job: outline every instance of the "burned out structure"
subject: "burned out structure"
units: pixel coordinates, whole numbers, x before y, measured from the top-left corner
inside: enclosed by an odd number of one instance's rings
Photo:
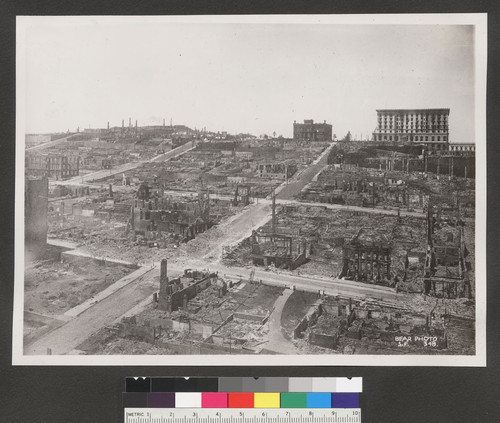
[[[161,263],[159,291],[153,294],[153,304],[135,315],[123,317],[121,321],[112,328],[111,338],[117,339],[118,343],[143,341],[155,346],[155,352],[187,354],[251,354],[260,353],[270,332],[269,319],[277,300],[281,298],[282,288],[267,286],[252,280],[230,280],[212,272],[186,269],[181,276],[169,279],[167,275],[167,260],[163,259]]]
[[[433,305],[425,304],[417,311],[408,309],[389,303],[367,299],[363,301],[337,297],[324,297],[319,299],[313,304],[308,312],[294,329],[293,336],[296,340],[303,339],[308,345],[324,348],[323,352],[334,349],[345,354],[360,353],[378,354],[398,351],[403,351],[422,354],[429,350],[437,353],[447,350],[456,352],[470,347],[471,339],[461,343],[454,342],[453,335],[454,329],[448,327],[449,315],[446,322],[442,319],[434,319],[435,311],[442,312],[441,308],[432,310]]]
[[[421,292],[420,279],[425,259],[426,243],[425,221],[421,216],[413,217],[385,213],[379,214],[369,211],[338,209],[324,205],[296,204],[288,204],[280,206],[280,211],[276,214],[274,226],[271,220],[257,230],[249,237],[234,247],[223,252],[223,261],[229,265],[248,266],[273,266],[298,270],[299,274],[318,275],[327,278],[342,278],[359,282],[392,286],[397,285],[402,291]]]
[[[371,228],[361,228],[355,236],[346,243],[343,248],[343,264],[340,276],[345,278],[351,280],[375,283],[388,283],[391,279],[391,244],[385,235]]]
[[[252,193],[251,186],[250,184],[237,184],[236,187],[232,204],[234,206],[238,206],[236,205],[242,204],[245,206],[249,205],[251,202],[251,197]]]
[[[80,165],[80,157],[76,154],[72,154],[67,152],[63,154],[58,152],[43,153],[35,152],[30,152],[26,154],[25,161],[25,165],[26,169],[30,174],[57,180],[65,180],[79,175]]]
[[[184,198],[172,197],[164,195],[163,188],[156,181],[152,187],[142,183],[137,192],[137,196],[131,208],[131,214],[129,222],[129,229],[135,234],[140,234],[151,240],[161,239],[163,234],[171,234],[185,241],[195,238],[196,234],[204,232],[211,227],[210,214],[210,200],[208,192],[201,190],[195,198]]]
[[[257,173],[260,178],[267,178],[288,180],[290,178],[296,173],[297,169],[297,165],[293,162],[286,163],[266,163],[257,165]]]
[[[347,205],[371,207],[378,203],[381,190],[384,185],[384,179],[383,175],[370,175],[362,170],[356,169],[336,168],[325,168],[318,176],[315,181],[303,190],[299,198],[309,201]]]
[[[475,152],[444,148],[439,150],[433,150],[424,143],[377,141],[369,142],[360,142],[340,143],[332,148],[328,160],[329,164],[342,168],[353,167],[375,169],[386,172],[402,172],[409,175],[415,172],[429,174],[445,175],[454,178],[458,177],[475,178]]]
[[[473,208],[474,202],[474,166],[470,164],[471,157],[467,156],[460,157],[441,153],[430,156],[416,146],[402,146],[376,145],[368,143],[344,143],[340,146],[334,146],[328,160],[329,165],[321,170],[311,183],[304,187],[298,196],[299,199],[310,202],[332,203],[353,206],[377,208],[391,208],[412,211],[424,212],[427,208],[430,198],[443,195],[452,196],[460,193],[462,206]]]
[[[470,278],[469,273],[473,270],[469,257],[470,253],[466,246],[464,232],[465,223],[460,217],[458,212],[452,216],[443,214],[441,206],[430,205],[428,209],[427,216],[427,251],[423,279],[424,293],[444,298],[472,297]]]
[[[332,125],[325,122],[321,123],[314,123],[314,119],[307,119],[302,123],[298,123],[294,120],[293,129],[293,140],[310,141],[326,141],[328,142],[332,140]]]
[[[194,271],[189,269],[185,270],[182,276],[170,280],[167,275],[167,259],[161,260],[160,279],[160,289],[158,295],[158,308],[165,311],[172,312],[179,310],[181,308],[187,310],[188,302],[196,297],[198,293],[213,285],[219,287],[219,298],[227,293],[227,283],[218,280],[217,274],[213,273]]]
[[[270,232],[261,232],[253,231],[252,236],[250,237],[252,261],[254,265],[265,266],[273,265],[280,268],[285,268],[293,270],[305,263],[308,259],[311,253],[311,243],[304,238],[299,239],[294,248],[294,237],[284,234],[277,233],[276,225],[276,195],[272,196],[272,215]]]
[[[294,240],[292,236],[273,233],[259,233],[254,231],[251,237],[252,249],[252,259],[254,265],[263,266],[273,265],[280,268],[287,268],[293,270],[306,262],[310,254],[311,245],[306,239],[300,239],[294,246]]]

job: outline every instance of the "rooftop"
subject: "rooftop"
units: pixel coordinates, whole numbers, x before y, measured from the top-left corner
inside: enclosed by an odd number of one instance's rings
[[[431,108],[429,109],[376,109],[377,113],[382,113],[380,112],[389,113],[402,113],[400,112],[407,113],[412,112],[417,113],[426,112],[441,113],[445,113],[449,114],[450,110],[449,108]]]

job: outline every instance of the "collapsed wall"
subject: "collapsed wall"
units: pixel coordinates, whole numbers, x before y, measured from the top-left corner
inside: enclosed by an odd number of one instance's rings
[[[442,321],[435,321],[431,314],[423,315],[405,312],[373,301],[371,302],[358,301],[329,297],[324,297],[313,305],[294,330],[294,339],[306,338],[308,344],[330,349],[343,349],[348,345],[356,345],[361,346],[369,340],[369,346],[378,343],[386,348],[419,348],[446,349],[448,345],[445,327]]]
[[[217,274],[213,273],[204,273],[196,271],[185,270],[184,275],[178,278],[170,280],[167,275],[167,259],[161,260],[160,289],[158,295],[158,309],[172,312],[181,308],[186,309],[190,300],[195,298],[198,293],[212,285],[219,286],[218,281]],[[223,295],[227,292],[227,284],[221,281],[219,289],[220,294]]]

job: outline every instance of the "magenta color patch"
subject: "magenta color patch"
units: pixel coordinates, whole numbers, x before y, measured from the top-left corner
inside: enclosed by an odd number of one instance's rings
[[[202,408],[227,408],[227,400],[228,394],[220,392],[202,392]]]

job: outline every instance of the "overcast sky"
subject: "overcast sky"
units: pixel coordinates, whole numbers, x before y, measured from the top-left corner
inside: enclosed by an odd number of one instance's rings
[[[58,132],[87,127],[119,126],[130,117],[140,125],[161,124],[163,119],[192,127],[232,132],[249,132],[256,135],[277,133],[291,138],[293,120],[312,119],[331,123],[339,139],[349,131],[364,139],[376,127],[376,108],[450,108],[450,138],[452,142],[474,142],[474,34],[472,26],[432,25],[348,25],[224,23],[136,23],[116,21],[104,24],[92,18],[76,22],[58,18],[37,21],[31,18],[26,29],[25,47],[17,53],[25,53],[26,133]]]

